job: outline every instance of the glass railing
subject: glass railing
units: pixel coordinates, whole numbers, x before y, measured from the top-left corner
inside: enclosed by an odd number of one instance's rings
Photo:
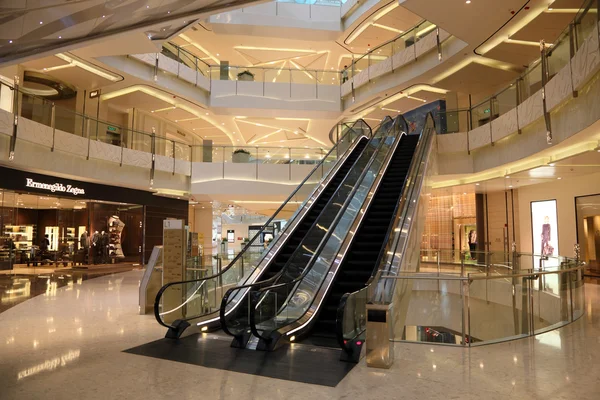
[[[340,72],[331,70],[305,69],[298,64],[292,61],[281,63],[281,67],[268,67],[228,66],[210,66],[210,78],[214,81],[232,81],[247,82],[278,83],[317,85],[339,85],[340,81]]]
[[[173,43],[169,42],[163,44],[162,54],[180,62],[193,69],[197,69],[205,76],[212,80],[246,81],[268,83],[289,83],[315,85],[338,85],[355,76],[363,70],[386,60],[402,50],[414,45],[428,35],[436,30],[436,25],[425,20],[395,38],[372,49],[367,53],[353,60],[349,66],[341,71],[331,70],[306,69],[292,60],[288,62],[283,62],[278,66],[230,66],[209,65],[203,60]],[[305,3],[300,0],[284,0],[283,2],[326,5],[341,5],[342,2],[335,0],[309,0]],[[293,89],[290,85],[290,97],[293,97]]]
[[[327,230],[328,233],[321,238],[309,232],[306,238],[318,237],[320,243],[308,247],[315,250],[312,256],[307,257],[301,249],[297,251],[297,257],[292,256],[281,278],[273,286],[260,289],[252,293],[251,322],[251,330],[254,335],[270,342],[274,331],[296,321],[303,316],[311,305],[342,245],[346,238],[348,232],[367,201],[368,196],[373,190],[374,183],[381,178],[381,172],[391,157],[391,149],[400,139],[401,135],[407,128],[401,129],[402,117],[397,117],[395,121],[388,117],[382,123],[371,144],[378,147],[372,149],[371,154],[364,153],[371,160],[353,185],[353,190],[349,193],[342,190],[338,193],[340,200],[332,199],[332,203],[344,204],[334,222]],[[289,300],[302,298],[302,301]]]
[[[372,49],[367,53],[353,60],[351,64],[345,69],[341,71],[343,78],[352,78],[371,66],[384,61],[403,50],[414,45],[436,29],[435,25],[427,21],[423,21],[395,38]]]
[[[553,44],[546,44],[541,58],[531,63],[521,75],[502,89],[486,99],[466,109],[440,111],[441,117],[446,119],[447,124],[444,132],[440,131],[444,125],[438,126],[438,133],[453,133],[471,130],[488,123],[512,110],[535,94],[564,67],[568,64],[575,53],[589,36],[598,22],[598,0],[586,0],[572,21],[562,32]]]
[[[574,321],[584,314],[584,286],[583,273],[584,265],[575,259],[560,256],[552,257],[532,254],[514,253],[503,256],[515,260],[515,269],[497,270],[492,274],[493,265],[482,266],[482,271],[462,270],[442,265],[439,272],[421,269],[417,272],[401,273],[395,276],[382,276],[382,280],[387,281],[389,286],[408,287],[406,302],[406,324],[393,328],[392,341],[422,342],[462,346],[475,346],[531,336],[550,331]],[[347,309],[345,331],[348,338],[363,326],[352,321],[352,306],[363,312],[364,300],[356,298]],[[546,265],[540,267],[530,264],[536,260],[546,259]]]
[[[208,77],[209,75],[210,66],[203,60],[199,58],[192,53],[177,45],[173,43],[168,42],[164,42],[163,44],[161,53],[167,57],[172,59],[185,65],[193,70],[197,71],[203,75],[203,76]]]
[[[26,89],[19,87],[18,96],[14,97],[13,104],[4,106],[5,111],[13,113],[18,110],[18,116],[79,137],[124,148],[130,149],[190,162],[202,162],[310,165],[319,164],[327,156],[324,165],[329,167],[337,158],[337,153],[330,154],[324,148],[304,147],[292,148],[257,146],[197,146],[166,138],[154,133],[143,132],[76,112],[70,109],[57,105],[52,101],[30,93]],[[14,94],[14,87],[0,80],[0,91]],[[47,139],[49,147],[54,148],[57,133],[53,130],[53,137]]]
[[[308,201],[314,201],[313,196],[330,180],[332,168],[321,179],[322,167],[334,154],[338,160],[344,158],[360,137],[370,137],[370,128],[362,121],[358,121],[350,127],[345,127],[341,140],[327,153],[298,186],[236,256],[222,270],[199,279],[191,279],[186,281],[170,283],[162,287],[155,300],[155,317],[160,324],[172,330],[185,329],[190,321],[202,319],[200,323],[209,326],[219,320],[218,312],[224,292],[233,285],[255,279],[262,261],[265,257],[280,246],[279,239],[304,215]],[[172,304],[169,299],[179,296],[180,301]],[[208,292],[209,303],[201,297],[206,297]],[[280,229],[284,223],[286,228]],[[177,321],[184,321],[183,325]]]

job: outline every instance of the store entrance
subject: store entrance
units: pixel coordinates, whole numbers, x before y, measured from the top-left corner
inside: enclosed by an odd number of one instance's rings
[[[594,195],[590,196],[576,197],[577,229],[578,242],[580,246],[582,260],[586,263],[586,274],[591,275],[600,276],[600,195]]]
[[[142,258],[143,206],[139,205],[52,196],[4,190],[0,190],[0,270],[9,270],[39,266],[70,267],[124,263],[140,263]]]

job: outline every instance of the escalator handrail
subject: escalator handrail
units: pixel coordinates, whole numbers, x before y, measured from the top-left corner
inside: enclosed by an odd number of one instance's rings
[[[286,271],[288,264],[287,262],[282,269],[272,277],[262,281],[259,281],[248,284],[238,286],[228,289],[222,299],[219,314],[222,328],[224,332],[231,336],[237,336],[229,330],[226,323],[227,307],[231,295],[235,292],[246,289],[251,289],[257,287],[268,285],[278,280]],[[311,227],[315,226],[327,208],[325,207],[321,212]],[[332,199],[338,192],[342,186],[341,184],[332,195]],[[377,132],[383,123],[383,122],[373,131]],[[387,118],[392,119],[390,117],[385,117],[384,122]],[[365,167],[365,171],[368,167],[370,163]],[[362,179],[362,173],[359,179]],[[351,173],[349,170],[347,174]],[[373,138],[374,134],[371,135]]]
[[[382,274],[382,268],[375,268],[365,287],[351,293],[345,293],[340,300],[336,315],[336,337],[339,345],[345,352],[350,352],[350,348],[347,345],[347,339],[344,339],[343,332],[343,318],[348,298],[352,295],[356,295],[362,291],[368,290],[373,283],[378,281]],[[408,178],[417,174],[419,165],[420,165],[430,139],[432,136],[431,132],[435,130],[434,128],[430,130],[429,136],[421,135],[408,173],[407,174],[402,191],[404,193],[412,181]],[[414,187],[411,192],[411,196],[402,196],[401,200],[397,205],[394,211],[395,215],[390,224],[391,228],[404,225],[404,218],[400,221],[403,213],[401,212],[406,205],[408,200],[413,197]],[[391,234],[394,230],[389,228],[385,240],[386,245],[381,250],[375,265],[379,266],[382,262],[385,255],[389,251],[390,245]],[[429,117],[433,120],[432,113],[427,113],[425,124],[426,125]],[[366,327],[356,335],[351,340],[355,339],[365,331]],[[404,243],[403,255],[408,243]],[[429,128],[425,125],[423,131]]]
[[[267,279],[243,285],[236,286],[227,290],[227,291],[221,300],[221,305],[219,309],[219,318],[221,322],[221,329],[230,336],[236,336],[236,334],[230,331],[226,323],[227,314],[232,311],[226,309],[229,303],[229,299],[234,292],[238,292],[245,289],[250,289],[263,286],[270,285],[278,280],[286,271],[288,263],[281,270],[271,277]],[[323,214],[325,210],[325,207],[319,215],[311,227],[311,228],[316,225],[319,219]],[[374,129],[372,131],[377,132],[381,126],[382,122]],[[331,197],[335,196],[341,186],[341,184]],[[386,117],[384,121],[388,118],[391,120],[390,117]],[[372,138],[375,134],[370,134]]]
[[[171,286],[205,281],[217,278],[225,273],[238,261],[265,229],[274,219],[286,205],[307,181],[312,174],[324,163],[327,158],[337,147],[345,139],[353,132],[352,128],[359,123],[365,124],[369,131],[367,137],[372,137],[372,131],[369,125],[363,119],[359,119],[353,123],[349,129],[335,146],[333,146],[323,158],[317,164],[273,214],[262,226],[254,236],[242,250],[234,258],[228,265],[216,274],[202,278],[182,281],[172,282],[163,285],[156,295],[154,305],[154,316],[159,324],[167,328],[175,328],[172,326],[164,323],[160,317],[160,300],[164,292]],[[311,198],[315,192],[320,188],[318,184],[307,198]],[[342,156],[337,160],[342,160],[344,155],[353,147],[349,146]],[[199,317],[198,316],[183,318],[183,320],[189,320]],[[323,179],[325,179],[334,168],[331,168]],[[362,135],[357,137],[358,141]]]
[[[422,135],[419,141],[422,142],[422,148],[418,149],[420,152],[419,157],[412,161],[416,161],[410,168],[414,167],[414,171],[409,171],[416,175],[412,178],[418,178],[419,167],[423,160],[427,155],[426,151],[431,143],[431,139],[435,136],[435,121],[431,112],[429,112],[426,117],[424,128],[423,127],[424,132],[429,129],[426,135]],[[395,243],[390,247],[396,250],[394,250],[389,263],[390,267],[392,264],[394,259],[398,253],[404,255],[409,242],[405,241],[403,244],[400,253],[397,248],[401,235],[399,234]],[[421,193],[422,185],[413,185],[410,196],[404,196],[402,207],[405,207],[410,204],[411,199],[415,200],[415,189],[418,196]],[[378,267],[370,284],[377,283],[383,274],[384,270]],[[395,226],[404,226],[406,221],[406,213],[400,212],[397,216],[399,225],[395,224]],[[431,128],[426,127],[429,120],[431,120],[433,125]],[[414,218],[410,220],[411,227],[412,225]],[[427,161],[425,161],[425,169],[427,166]],[[389,269],[385,271],[387,276]],[[407,179],[406,183],[409,184],[409,180]],[[406,231],[410,233],[410,228]],[[402,210],[400,206],[398,210]],[[403,221],[399,221],[401,217]]]
[[[408,124],[403,116],[399,115],[394,120],[392,131],[397,132],[398,138],[390,147],[386,160],[384,160],[377,178],[373,182],[369,191],[371,193],[376,193],[379,188],[387,170],[400,143],[402,136],[405,136],[408,129]],[[292,328],[285,333],[289,335],[294,332],[307,325],[313,318],[316,313],[312,313],[307,319],[307,316],[316,300],[320,297],[324,300],[324,296],[320,296],[322,293],[322,288],[329,278],[327,276],[321,283],[318,289],[312,299],[311,304],[299,318],[292,322],[279,328],[280,333],[285,327]],[[348,231],[357,232],[359,227],[362,223],[364,218],[371,206],[374,196],[365,199],[359,216],[358,214]],[[343,257],[347,255],[346,251],[354,240],[354,235],[349,238],[345,238],[337,252],[338,256],[334,257],[339,267],[342,262]],[[300,323],[300,327],[292,327],[293,324],[296,324],[303,319],[307,320]],[[334,270],[332,274],[337,275],[338,270]],[[332,272],[332,265],[330,265],[329,274]],[[343,254],[342,258],[339,257],[339,254]],[[314,262],[318,262],[316,258]]]
[[[312,270],[312,267],[317,260],[321,250],[326,245],[334,230],[334,228],[345,213],[346,208],[356,192],[359,188],[361,183],[373,162],[376,156],[386,142],[383,138],[376,151],[369,162],[365,167],[358,180],[356,185],[348,195],[344,203],[327,232],[320,242],[311,258],[304,269],[301,275],[289,282],[281,283],[261,288],[256,291],[253,300],[257,299],[260,293],[287,286],[292,286],[303,280],[306,275]],[[257,330],[255,316],[255,306],[253,303],[250,309],[250,327],[253,335],[269,342],[271,338],[262,336]],[[395,139],[395,143],[401,138],[402,134],[400,131]],[[394,129],[395,123],[393,121],[390,130]]]

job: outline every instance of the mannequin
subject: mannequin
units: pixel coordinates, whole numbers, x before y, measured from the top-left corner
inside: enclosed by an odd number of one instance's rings
[[[104,231],[102,231],[101,236],[101,257],[102,263],[108,263],[108,251],[109,239],[108,232]]]
[[[86,264],[88,263],[88,258],[90,243],[90,239],[87,231],[88,230],[84,231],[80,237],[80,248],[83,253],[83,263]]]
[[[118,215],[114,215],[109,218],[108,222],[110,233],[109,245],[109,249],[110,257],[119,259],[125,258],[122,248],[122,234],[125,224]]]
[[[98,231],[97,232],[96,230],[92,236],[91,244],[92,242],[92,251],[93,263],[96,264],[98,263],[98,250],[100,249],[100,245],[99,243],[100,239],[100,235]]]

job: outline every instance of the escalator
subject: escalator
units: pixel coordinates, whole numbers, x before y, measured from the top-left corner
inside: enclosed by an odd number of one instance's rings
[[[154,308],[156,320],[162,325],[168,328],[167,337],[177,338],[193,323],[204,330],[218,328],[220,299],[219,295],[235,284],[253,284],[258,281],[268,281],[279,274],[291,255],[303,239],[343,180],[366,148],[370,137],[370,127],[360,120],[350,126],[346,126],[344,136],[317,165],[252,239],[248,245],[223,269],[219,269],[216,273],[202,278],[168,283],[161,288],[156,297]],[[300,198],[305,201],[288,220],[284,229],[264,252],[256,253],[258,238],[276,220],[281,220],[288,210],[287,206]],[[326,174],[325,165],[331,161],[331,154],[337,154],[337,161]]]
[[[398,272],[403,253],[398,257],[392,267],[387,264],[390,256],[396,254],[391,244],[398,243],[399,236],[419,231],[401,228],[411,225],[411,218],[415,218],[414,204],[419,204],[413,196],[419,193],[424,181],[422,177],[417,175],[427,163],[433,136],[433,126],[429,116],[422,134],[407,135],[408,125],[400,115],[394,122],[395,128],[386,139],[388,150],[380,154],[380,165],[373,164],[371,174],[366,174],[352,196],[337,225],[332,225],[316,250],[312,253],[302,272],[293,279],[253,289],[249,296],[252,302],[250,309],[250,330],[256,342],[255,349],[272,350],[284,343],[294,342],[331,347],[346,346],[347,341],[340,332],[347,315],[352,314],[360,326],[364,325],[364,306],[369,293],[365,289],[382,277],[380,271],[386,269],[391,274]],[[362,296],[363,303],[354,301],[353,307],[347,307],[348,293],[358,293]],[[366,329],[357,328],[358,335],[352,336],[351,340],[358,338]]]
[[[245,293],[251,293],[262,287],[275,284],[280,285],[294,280],[303,272],[312,255],[319,251],[320,243],[327,234],[348,205],[352,193],[369,171],[375,157],[385,145],[384,133],[393,128],[393,121],[388,118],[383,122],[366,147],[354,162],[333,193],[313,207],[316,211],[311,213],[309,217],[302,223],[279,253],[274,257],[270,268],[262,275],[260,280],[253,283],[232,288],[223,296],[221,308],[221,325],[224,331],[234,337],[232,347],[246,347],[251,337],[249,333],[249,298]],[[269,298],[264,304],[270,303],[270,298],[284,298],[285,294],[272,291]]]
[[[338,306],[343,295],[360,289],[366,285],[376,265],[381,249],[385,244],[386,234],[391,228],[390,224],[393,220],[394,212],[400,199],[401,193],[413,156],[420,135],[409,135],[402,138],[384,175],[378,190],[368,210],[338,271],[335,279],[315,320],[314,325],[306,334],[306,342],[314,344],[335,347],[337,343],[335,331]]]
[[[304,217],[291,234],[283,246],[281,246],[278,252],[272,259],[259,278],[261,280],[268,280],[280,273],[283,267],[289,260],[295,250],[304,238],[319,216],[348,173],[364,150],[368,142],[367,138],[361,138],[353,150],[348,156],[329,183],[326,188],[312,205]]]

